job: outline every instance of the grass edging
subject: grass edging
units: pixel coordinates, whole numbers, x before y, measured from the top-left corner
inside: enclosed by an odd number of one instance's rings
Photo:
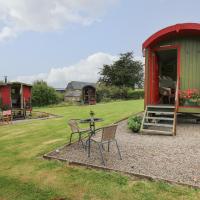
[[[151,181],[158,181],[168,183],[174,185],[180,186],[184,186],[195,189],[200,189],[200,187],[195,185],[188,184],[181,182],[179,182],[171,180],[165,179],[158,177],[149,176],[144,174],[132,173],[124,171],[118,170],[111,168],[95,165],[88,164],[80,162],[73,161],[66,159],[58,158],[54,156],[51,156],[47,154],[46,154],[42,156],[44,157],[42,158],[49,160],[54,160],[62,162],[67,164],[70,166],[81,166],[86,168],[87,169],[94,169],[101,170],[109,172],[115,172],[120,173],[124,175],[127,175],[131,177],[135,177],[141,179],[143,179]],[[65,146],[67,146],[66,144]]]
[[[14,124],[26,122],[33,122],[39,120],[45,120],[58,118],[62,118],[64,116],[49,113],[45,112],[35,111],[34,112],[45,114],[47,114],[50,116],[46,117],[33,118],[29,118],[17,120],[13,120],[12,123]]]

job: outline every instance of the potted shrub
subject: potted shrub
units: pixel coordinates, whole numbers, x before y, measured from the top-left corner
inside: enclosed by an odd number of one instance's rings
[[[139,132],[141,127],[142,119],[140,116],[133,116],[129,118],[128,121],[128,128],[132,130],[133,132],[138,133]]]
[[[5,111],[10,110],[10,106],[7,104],[6,104],[2,106],[2,110]]]
[[[91,118],[93,118],[95,114],[94,111],[91,110],[90,113],[89,113]]]

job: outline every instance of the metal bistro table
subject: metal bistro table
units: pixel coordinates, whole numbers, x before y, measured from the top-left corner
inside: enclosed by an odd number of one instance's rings
[[[86,142],[86,146],[88,146],[88,157],[90,157],[91,140],[91,138],[95,133],[96,130],[95,125],[96,122],[101,122],[104,120],[101,118],[89,118],[85,119],[81,119],[80,122],[81,123],[88,123],[90,128],[90,132],[88,140]]]

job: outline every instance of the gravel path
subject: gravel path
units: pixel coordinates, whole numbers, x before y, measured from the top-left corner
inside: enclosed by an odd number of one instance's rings
[[[154,178],[159,178],[177,182],[180,182],[200,187],[200,124],[179,124],[177,127],[177,136],[174,137],[170,136],[154,136],[134,134],[127,129],[127,120],[119,123],[117,131],[117,138],[119,146],[121,150],[122,160],[120,160],[116,150],[116,146],[111,144],[110,152],[104,151],[104,157],[106,161],[106,167],[126,172],[140,174],[150,176]],[[96,144],[92,143],[91,153],[91,157],[87,158],[87,154],[80,144],[76,143],[62,149],[58,152],[54,151],[49,156],[55,156],[61,159],[65,159],[72,161],[93,165],[102,166],[98,149]]]

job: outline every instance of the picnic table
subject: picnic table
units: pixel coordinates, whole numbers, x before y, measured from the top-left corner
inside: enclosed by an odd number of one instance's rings
[[[88,140],[86,142],[86,147],[88,147],[88,157],[90,157],[91,140],[91,138],[95,133],[96,129],[95,124],[97,122],[101,122],[104,120],[101,118],[89,118],[85,119],[82,119],[78,122],[83,123],[88,123],[89,125],[90,131]]]

